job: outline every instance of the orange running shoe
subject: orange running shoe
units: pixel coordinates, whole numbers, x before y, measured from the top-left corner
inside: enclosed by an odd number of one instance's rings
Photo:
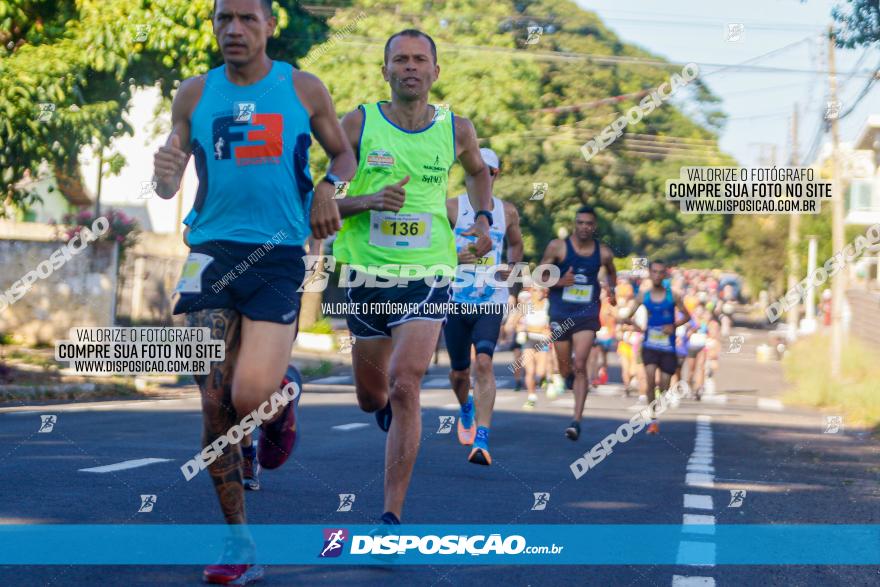
[[[468,446],[473,445],[476,433],[476,427],[474,419],[474,407],[473,396],[469,396],[467,401],[464,406],[461,406],[459,416],[457,427],[457,433],[459,442],[463,445]]]
[[[653,434],[655,435],[659,433],[659,427],[658,423],[654,422],[650,423],[647,429],[647,434]]]

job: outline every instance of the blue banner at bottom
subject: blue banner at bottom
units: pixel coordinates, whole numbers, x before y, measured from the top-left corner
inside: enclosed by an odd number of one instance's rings
[[[463,565],[880,565],[880,525],[405,525],[399,526],[341,525],[0,525],[0,565],[121,565],[160,564],[169,565],[255,562],[278,565],[331,564],[356,565]]]

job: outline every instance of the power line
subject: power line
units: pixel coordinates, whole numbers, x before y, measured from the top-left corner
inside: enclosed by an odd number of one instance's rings
[[[651,66],[666,68],[681,68],[688,63],[663,61],[652,59],[571,52],[526,50],[512,49],[502,47],[465,45],[456,43],[437,42],[437,47],[453,50],[500,54],[508,55],[517,58],[557,61],[585,61],[600,65],[617,65],[621,64]],[[729,70],[740,70],[757,73],[785,73],[806,74],[817,73],[828,74],[825,70],[808,70],[767,66],[747,65],[750,61],[761,59],[805,40],[801,40],[791,45],[751,59],[739,64],[726,64],[703,62],[694,62],[698,67],[719,68],[719,71],[707,73],[703,77]],[[341,44],[364,46],[377,48],[384,47],[385,40],[365,37],[349,38],[340,41]],[[864,71],[845,72],[855,77],[871,77],[875,73]]]
[[[635,19],[607,16],[610,13],[636,14],[645,16],[653,14],[662,17],[676,16],[675,14],[620,11],[595,11],[588,8],[583,10],[596,16],[602,21],[639,22],[658,24],[681,24],[716,28],[728,21],[724,21],[705,19],[701,20],[695,19],[688,20],[678,19]],[[742,21],[750,29],[773,30],[795,30],[808,31],[821,30],[822,26],[792,23],[775,23]],[[506,21],[537,22],[557,22],[561,19],[558,15],[542,14],[508,14],[500,17],[496,22],[501,23]],[[348,4],[334,4],[312,5],[304,4],[300,6],[306,11],[317,14],[332,15],[339,9],[353,9],[358,7]],[[398,16],[424,18],[424,14],[400,12],[390,6],[372,6],[370,10],[392,13]],[[456,17],[455,13],[449,12],[448,17]],[[440,17],[447,16],[441,12]],[[679,15],[685,17],[691,15]]]

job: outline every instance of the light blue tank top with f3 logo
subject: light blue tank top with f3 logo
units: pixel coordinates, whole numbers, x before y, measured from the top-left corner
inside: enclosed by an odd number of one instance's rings
[[[190,229],[188,240],[191,246],[219,240],[258,244],[274,239],[277,244],[302,246],[309,235],[309,212],[314,185],[309,170],[309,151],[311,136],[309,115],[297,96],[293,82],[293,67],[288,63],[273,61],[269,73],[256,83],[245,86],[235,85],[226,78],[226,65],[208,71],[202,96],[193,113],[191,124],[191,146],[199,183],[194,205],[184,222]]]

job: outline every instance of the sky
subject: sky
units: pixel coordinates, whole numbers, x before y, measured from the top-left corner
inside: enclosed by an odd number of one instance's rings
[[[712,93],[723,100],[720,106],[729,118],[720,135],[720,148],[732,155],[744,166],[760,165],[770,159],[771,145],[776,145],[776,164],[785,165],[790,161],[792,111],[796,102],[799,106],[799,153],[801,158],[810,151],[825,111],[828,93],[827,61],[827,39],[822,37],[832,20],[831,9],[835,2],[824,0],[739,0],[732,2],[698,0],[577,0],[580,7],[597,13],[603,22],[623,40],[673,62],[697,62]],[[835,57],[838,73],[838,100],[845,111],[867,82],[865,77],[847,77],[864,54],[859,70],[873,70],[880,62],[880,50],[875,47],[870,50],[835,50]],[[880,86],[878,82],[850,115],[840,120],[840,139],[842,143],[854,141],[870,113],[880,114]],[[775,71],[719,70],[702,64],[737,64],[799,42],[795,45],[753,63],[758,65],[823,73],[798,73]],[[743,24],[741,39],[734,42],[727,40],[728,24]]]
[[[828,88],[826,39],[820,37],[831,23],[832,0],[738,0],[734,2],[695,0],[577,0],[581,7],[598,13],[603,22],[623,40],[673,62],[696,62],[710,89],[723,100],[719,107],[730,117],[720,134],[720,147],[746,167],[768,163],[771,145],[776,145],[776,164],[787,165],[790,157],[791,115],[795,102],[800,105],[799,150],[801,158],[810,151],[825,112]],[[153,153],[165,137],[152,138],[140,130],[134,137],[125,137],[114,144],[130,162],[120,176],[104,176],[101,197],[107,203],[147,205],[156,232],[179,231],[178,200],[139,199],[140,183],[151,179]],[[861,57],[860,70],[874,69],[880,62],[880,50],[875,47],[870,50],[836,51],[840,103],[845,110],[867,81],[865,77],[849,77],[847,72],[852,71]],[[870,114],[880,114],[880,82],[840,124],[841,143],[853,142]],[[139,91],[128,117],[135,129],[151,128],[158,92],[150,88]],[[722,70],[716,65],[741,63],[780,49],[771,56],[757,60],[753,64],[804,72]],[[184,217],[192,206],[197,182],[191,162],[184,180],[182,211]],[[83,172],[88,188],[94,192],[97,172],[95,160],[87,154],[83,158]],[[743,24],[742,37],[733,43],[727,39],[728,24]]]

